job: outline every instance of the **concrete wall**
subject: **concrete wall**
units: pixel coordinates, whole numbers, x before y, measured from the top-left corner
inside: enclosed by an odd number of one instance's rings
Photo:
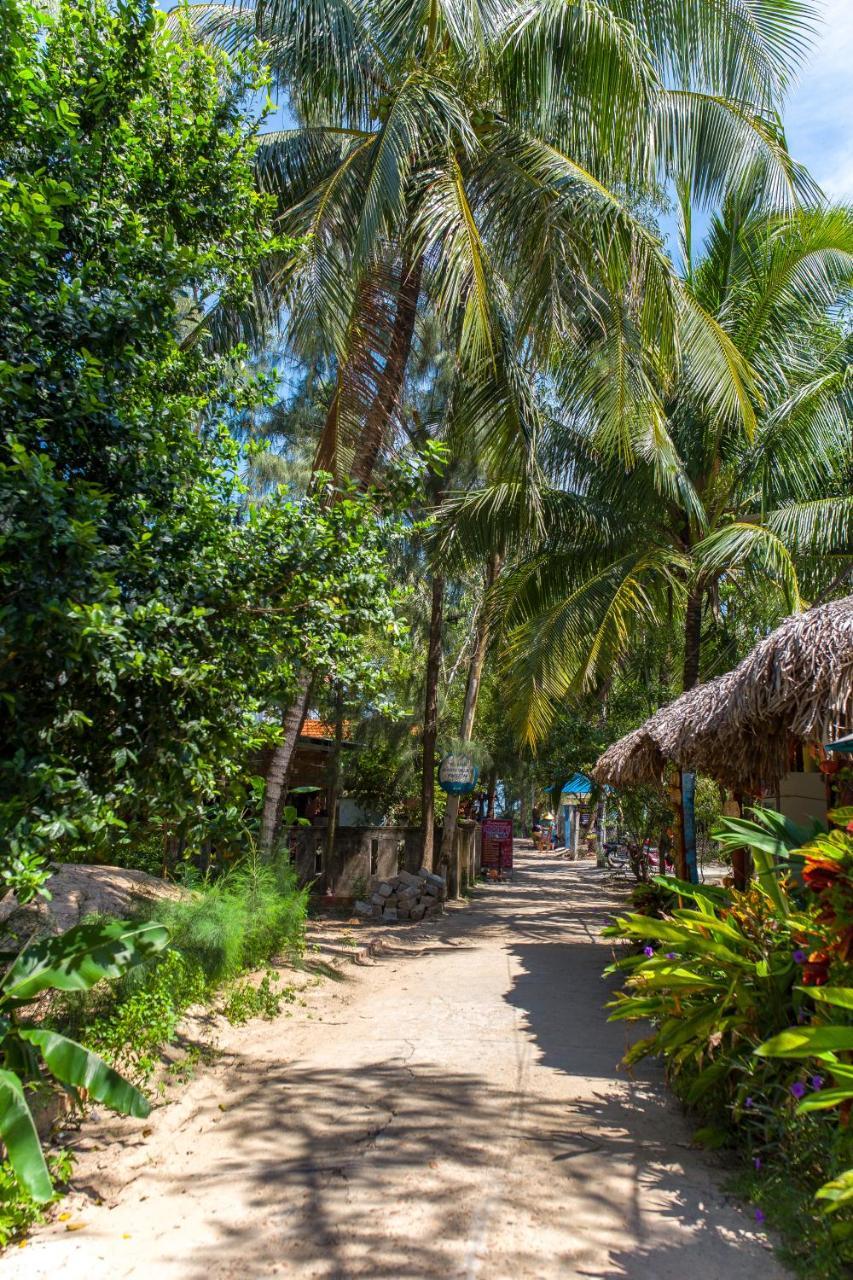
[[[420,827],[386,826],[339,827],[335,834],[335,848],[331,858],[326,854],[326,822],[319,822],[309,828],[296,828],[290,835],[291,856],[296,866],[301,884],[314,881],[313,892],[348,897],[365,893],[374,883],[391,877],[401,870],[417,872],[422,865],[422,840]],[[480,825],[472,820],[459,823],[449,873],[448,896],[456,897],[478,878],[480,867]],[[438,827],[433,848],[440,848],[441,831]]]
[[[790,772],[779,783],[779,805],[781,813],[800,825],[807,825],[810,819],[815,818],[825,820],[827,808],[825,779],[820,772]]]
[[[420,827],[340,827],[335,834],[335,846],[331,858],[326,853],[326,825],[318,824],[309,828],[297,828],[290,837],[291,855],[302,883],[314,882],[314,891],[343,897],[365,892],[371,881],[390,877],[402,869],[414,872],[421,866],[422,843]]]

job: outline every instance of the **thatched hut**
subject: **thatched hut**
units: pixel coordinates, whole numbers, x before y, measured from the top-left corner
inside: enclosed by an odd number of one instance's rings
[[[786,776],[797,771],[797,748],[804,743],[821,744],[853,727],[853,595],[789,617],[757,645],[733,671],[687,692],[651,717],[646,723],[611,746],[598,760],[592,774],[596,780],[620,786],[661,781],[666,763],[672,762],[681,769],[708,774],[733,790],[751,795],[778,788]]]

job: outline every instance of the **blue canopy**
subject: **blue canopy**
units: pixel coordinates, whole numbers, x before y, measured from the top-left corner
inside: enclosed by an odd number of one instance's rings
[[[825,750],[836,752],[853,753],[853,733],[834,742],[826,743]]]
[[[592,790],[592,783],[586,776],[577,771],[570,780],[564,784],[561,791],[561,795],[589,795]],[[553,791],[553,787],[545,788],[546,793]]]

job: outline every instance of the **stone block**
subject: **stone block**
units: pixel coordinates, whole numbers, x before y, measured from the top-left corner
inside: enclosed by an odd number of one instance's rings
[[[382,916],[383,921],[387,923],[395,923],[398,919],[398,911],[396,907],[388,907],[386,906],[383,911]]]
[[[372,895],[371,901],[373,905],[381,907],[385,903],[385,899],[378,891]]]
[[[411,908],[410,917],[413,921],[419,921],[424,917],[427,908],[424,902],[421,902],[416,904]]]
[[[355,900],[354,906],[355,914],[369,916],[373,915],[373,903],[371,902],[360,900]]]
[[[402,899],[398,902],[397,909],[398,917],[402,920],[410,918],[411,908],[411,904],[406,899]]]
[[[396,878],[399,884],[410,886],[414,888],[419,888],[421,881],[421,876],[402,870]]]
[[[392,885],[388,882],[383,882],[378,887],[377,892],[384,898],[388,897],[393,893]]]

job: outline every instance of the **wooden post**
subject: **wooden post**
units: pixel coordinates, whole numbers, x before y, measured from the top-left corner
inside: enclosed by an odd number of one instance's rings
[[[732,851],[732,871],[733,885],[735,889],[742,892],[747,889],[751,875],[750,856],[746,847],[741,847]],[[723,812],[725,816],[742,817],[743,806],[741,793],[736,793],[724,805]]]
[[[684,833],[684,825],[683,802],[680,771],[676,769],[671,772],[669,778],[669,796],[673,811],[673,855],[677,877],[682,880],[687,880],[688,874]]]

